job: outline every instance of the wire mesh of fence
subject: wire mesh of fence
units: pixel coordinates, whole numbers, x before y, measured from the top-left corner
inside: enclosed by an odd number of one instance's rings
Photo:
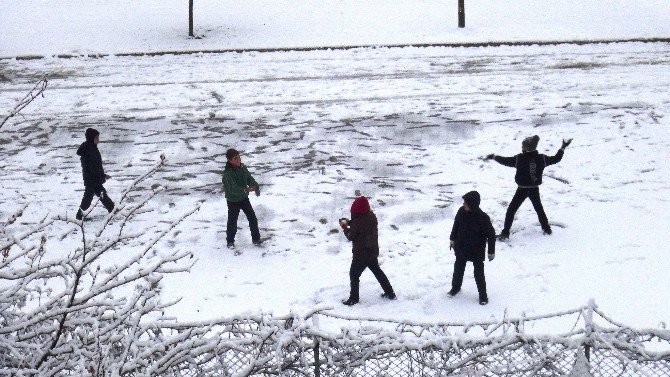
[[[242,342],[226,344],[211,357],[180,362],[164,374],[172,376],[276,376],[436,376],[573,376],[670,376],[670,332],[664,329],[635,330],[614,322],[591,303],[581,308],[545,316],[501,319],[497,321],[464,324],[452,323],[429,324],[346,317],[323,311],[303,317],[287,318],[266,318],[257,322],[251,321],[224,336]],[[543,332],[545,322],[553,322],[570,325],[565,332],[550,334]]]
[[[152,324],[152,330],[140,337],[144,343],[144,365],[135,361],[132,368],[117,374],[132,376],[315,376],[400,376],[460,376],[569,376],[573,377],[598,376],[670,376],[670,331],[663,329],[633,329],[614,322],[591,303],[581,308],[544,316],[513,318],[503,318],[497,321],[465,323],[416,323],[340,316],[324,309],[304,315],[277,317],[266,315],[232,318],[197,324],[181,324],[165,321]],[[91,375],[116,375],[100,368],[91,371]],[[565,326],[563,332],[556,332],[557,326]],[[0,352],[4,363],[9,356]],[[0,366],[0,375],[9,375]]]

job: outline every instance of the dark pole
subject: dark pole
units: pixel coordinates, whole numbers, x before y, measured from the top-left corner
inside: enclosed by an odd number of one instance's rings
[[[189,36],[192,37],[194,36],[193,29],[193,0],[189,0]]]
[[[315,369],[315,372],[314,376],[316,377],[320,377],[320,366],[321,364],[319,356],[319,348],[320,346],[318,338],[315,342],[314,349],[314,357],[315,361],[314,365]]]
[[[458,0],[458,27],[460,28],[464,28],[465,26],[465,17],[464,4],[464,0]]]

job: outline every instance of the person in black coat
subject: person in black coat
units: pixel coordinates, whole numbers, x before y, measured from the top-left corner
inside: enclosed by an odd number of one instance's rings
[[[98,196],[101,202],[107,210],[111,213],[115,206],[113,202],[109,197],[103,185],[110,176],[104,173],[101,156],[97,146],[99,142],[99,132],[92,128],[88,128],[85,133],[86,141],[81,144],[76,153],[80,158],[85,189],[83,197],[76,216],[77,220],[82,220],[85,212],[91,204],[94,195]]]
[[[507,210],[503,229],[499,236],[500,240],[509,238],[511,227],[514,219],[514,215],[526,198],[530,198],[532,204],[537,214],[541,226],[544,233],[548,235],[553,234],[540,198],[539,187],[542,183],[542,176],[544,168],[550,165],[556,164],[562,160],[565,148],[571,143],[572,139],[565,139],[561,147],[554,156],[548,156],[539,153],[536,149],[540,138],[536,135],[523,139],[522,146],[522,153],[511,157],[504,157],[493,154],[489,154],[486,158],[488,160],[493,159],[497,162],[505,166],[516,168],[515,181],[518,187]]]
[[[461,289],[466,263],[470,260],[474,266],[474,275],[479,295],[479,304],[484,305],[488,304],[488,299],[484,269],[485,251],[488,243],[488,258],[491,262],[495,256],[495,245],[496,235],[489,216],[479,208],[481,199],[478,191],[470,191],[463,196],[464,204],[457,212],[450,236],[450,247],[454,250],[456,258],[452,280],[452,287],[448,294],[451,298],[459,293]]]
[[[351,209],[351,220],[341,219],[340,223],[345,235],[349,241],[352,241],[352,250],[353,256],[349,274],[351,287],[349,298],[343,302],[344,305],[351,306],[359,303],[359,285],[360,277],[366,268],[370,269],[381,286],[384,292],[381,296],[391,300],[395,299],[396,295],[387,277],[379,265],[378,258],[379,253],[378,236],[378,224],[376,216],[372,211],[366,196],[359,196],[353,203]]]

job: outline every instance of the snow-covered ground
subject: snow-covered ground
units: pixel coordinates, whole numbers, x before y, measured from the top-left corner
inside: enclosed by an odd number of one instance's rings
[[[83,192],[79,162],[74,153],[88,126],[101,130],[101,151],[108,173],[114,177],[105,185],[113,199],[164,152],[169,163],[154,182],[168,187],[153,203],[152,212],[132,230],[152,231],[152,221],[174,219],[199,202],[203,206],[160,246],[193,250],[198,259],[192,271],[166,280],[167,297],[185,297],[171,312],[184,320],[205,319],[261,310],[281,314],[326,305],[343,314],[424,321],[470,321],[510,315],[550,313],[583,305],[592,297],[613,318],[637,326],[655,326],[669,318],[670,291],[665,284],[670,265],[665,239],[670,228],[669,135],[670,45],[631,43],[627,44],[540,47],[359,49],[344,51],[213,54],[174,56],[22,60],[0,59],[0,109],[10,109],[43,74],[51,78],[47,93],[0,129],[0,185],[2,218],[23,202],[31,202],[26,214],[35,220],[48,213],[74,213]],[[469,266],[462,295],[448,300],[454,256],[448,249],[448,234],[462,194],[476,188],[483,196],[482,206],[500,231],[507,204],[515,191],[514,170],[480,158],[487,153],[518,154],[523,137],[540,134],[539,151],[553,155],[564,137],[575,138],[561,163],[547,169],[541,194],[555,234],[543,236],[529,202],[519,210],[510,243],[498,243],[497,258],[485,266],[491,304],[480,307]],[[350,308],[339,304],[348,295],[350,245],[337,230],[337,219],[347,215],[356,188],[369,197],[380,222],[381,262],[400,298],[389,303],[378,296],[382,292],[369,272],[363,273],[360,304]],[[221,191],[220,175],[228,146],[243,150],[242,158],[262,186],[262,196],[252,197],[263,235],[271,237],[263,248],[252,247],[245,218],[240,216],[237,256],[225,247],[226,204]],[[82,37],[74,45],[46,45],[30,50],[0,41],[0,56],[39,53],[141,51],[153,42],[127,41],[126,30],[109,36],[125,42],[112,49],[105,42],[96,50]],[[271,45],[259,37],[248,43],[223,37],[221,23],[206,47],[242,47]],[[265,37],[277,46],[329,43],[302,32],[302,40],[275,37],[265,28]],[[181,37],[182,25],[173,22],[175,43],[159,38],[155,49],[187,49],[192,41]],[[668,23],[656,23],[650,32],[637,34],[624,22],[622,37],[669,36]],[[4,1],[3,26],[16,13],[45,3]],[[487,34],[446,25],[450,33],[471,33],[472,40],[488,40]],[[364,40],[342,36],[342,44],[360,44]],[[56,233],[64,237],[77,237],[65,226]],[[641,14],[669,17],[647,8]],[[401,24],[389,22],[387,37]],[[67,15],[65,1],[55,8]],[[97,207],[92,214],[99,219],[104,211]],[[666,7],[666,2],[641,2]],[[587,34],[595,38],[617,35]],[[260,25],[258,16],[249,28]]]
[[[0,23],[2,30],[0,41],[0,57],[28,55],[119,53],[158,51],[285,47],[474,42],[499,41],[590,40],[670,37],[670,3],[666,0],[578,0],[520,0],[510,1],[488,0],[465,0],[466,28],[458,29],[457,0],[302,0],[194,0],[195,33],[200,39],[188,39],[188,0],[48,0],[2,0],[0,4]]]

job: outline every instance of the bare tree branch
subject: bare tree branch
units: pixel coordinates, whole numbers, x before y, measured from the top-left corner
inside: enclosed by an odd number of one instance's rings
[[[15,107],[10,111],[7,115],[0,119],[0,128],[11,118],[17,115],[22,110],[37,98],[41,95],[43,98],[43,94],[47,87],[48,83],[46,76],[41,79],[38,82],[29,93],[16,103]]]

